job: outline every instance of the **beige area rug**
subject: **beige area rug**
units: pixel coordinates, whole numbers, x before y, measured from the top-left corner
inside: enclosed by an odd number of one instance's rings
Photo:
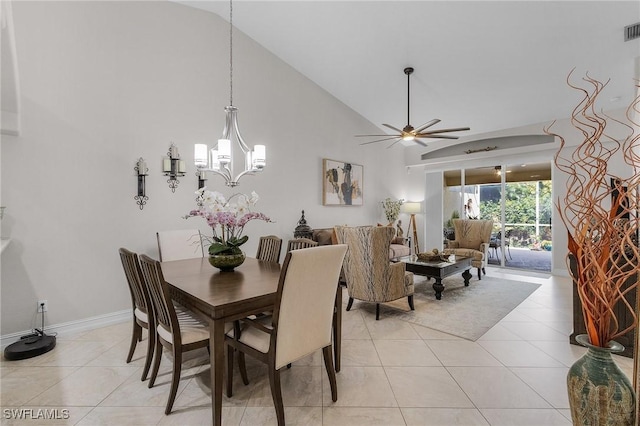
[[[410,311],[406,297],[380,306],[380,321],[392,317],[474,341],[478,339],[536,290],[541,285],[531,283],[500,279],[485,274],[479,282],[476,274],[471,278],[469,286],[465,288],[463,278],[457,275],[442,280],[445,287],[441,300],[436,300],[432,286],[434,280],[427,281],[426,277],[415,275],[415,288],[414,301],[415,311]],[[362,303],[358,308],[371,312],[375,317],[375,303]]]

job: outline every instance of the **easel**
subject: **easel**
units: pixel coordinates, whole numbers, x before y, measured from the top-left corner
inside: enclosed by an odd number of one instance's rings
[[[407,235],[410,235],[411,228],[413,231],[412,237],[414,242],[413,247],[414,253],[417,254],[420,252],[419,249],[418,239],[417,234],[417,230],[415,220],[415,213],[411,213],[410,216],[409,226],[407,231]]]

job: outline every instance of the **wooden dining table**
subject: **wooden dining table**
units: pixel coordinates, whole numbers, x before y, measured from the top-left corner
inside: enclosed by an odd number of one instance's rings
[[[214,426],[221,425],[222,394],[223,388],[224,356],[225,323],[273,309],[280,275],[280,264],[262,261],[248,257],[243,264],[231,272],[222,272],[210,265],[207,257],[181,260],[161,262],[162,271],[169,288],[172,299],[184,306],[200,314],[208,320],[210,331],[210,347],[212,414]],[[338,284],[333,327],[336,372],[340,370],[341,323],[342,289]]]

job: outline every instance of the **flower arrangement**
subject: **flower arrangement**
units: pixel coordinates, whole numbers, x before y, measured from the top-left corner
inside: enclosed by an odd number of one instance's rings
[[[386,219],[390,222],[388,223],[393,223],[398,218],[400,211],[400,206],[404,203],[404,199],[394,200],[389,197],[382,201],[382,205],[385,213]]]
[[[259,199],[258,194],[252,191],[251,196],[239,193],[233,195],[227,200],[221,193],[208,190],[204,187],[196,191],[199,208],[189,212],[185,219],[198,216],[204,218],[212,229],[214,235],[209,239],[210,245],[208,250],[210,255],[232,255],[241,253],[239,247],[248,241],[248,236],[242,235],[245,225],[252,220],[263,220],[271,223],[271,219],[262,213],[252,212],[251,209]]]
[[[569,73],[568,82],[569,86],[584,93],[583,99],[573,111],[571,120],[574,127],[582,132],[584,139],[571,153],[565,154],[565,139],[550,131],[552,124],[545,129],[545,133],[558,137],[561,143],[560,148],[555,157],[556,167],[568,175],[566,195],[562,207],[557,202],[556,207],[568,232],[568,263],[572,256],[576,268],[569,267],[582,305],[583,314],[590,343],[595,346],[606,348],[612,340],[629,332],[637,322],[635,307],[630,305],[627,296],[637,285],[639,251],[637,238],[639,229],[638,202],[637,193],[640,183],[640,134],[634,134],[633,114],[640,111],[640,96],[635,99],[629,107],[626,115],[631,125],[619,121],[595,111],[594,104],[598,95],[606,85],[587,76],[584,80],[590,87],[579,87],[571,83]],[[611,174],[607,166],[617,152],[632,171],[629,177],[625,178]],[[605,133],[607,119],[630,128],[630,133],[623,142],[619,142]],[[633,324],[623,326],[615,316],[614,306],[623,302],[633,319]]]

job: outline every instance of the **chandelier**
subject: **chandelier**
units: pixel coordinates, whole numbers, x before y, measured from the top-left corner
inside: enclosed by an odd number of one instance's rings
[[[230,62],[230,104],[225,107],[226,119],[222,135],[215,147],[210,150],[206,144],[195,144],[194,151],[194,161],[200,177],[204,176],[204,172],[211,172],[224,177],[226,186],[233,187],[237,186],[241,177],[245,175],[252,175],[263,170],[266,164],[266,149],[264,145],[255,145],[252,151],[242,137],[238,127],[237,116],[238,109],[233,104],[233,0],[230,0]],[[234,155],[234,140],[245,159],[244,170],[234,177],[233,159]]]

